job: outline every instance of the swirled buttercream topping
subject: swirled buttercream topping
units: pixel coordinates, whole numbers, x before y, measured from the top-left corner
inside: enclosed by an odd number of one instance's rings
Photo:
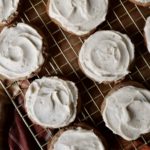
[[[107,127],[111,129],[114,133],[119,135],[123,137],[124,139],[129,140],[134,140],[138,138],[141,134],[144,134],[150,132],[150,91],[149,91],[145,89],[139,88],[132,86],[125,86],[112,93],[107,96],[106,97],[106,102],[103,113],[102,115]]]
[[[63,27],[70,32],[74,33],[77,35],[83,35],[88,33],[95,28],[104,21],[107,13],[108,5],[108,0],[60,0],[49,0],[49,4],[48,8],[49,8],[48,12],[50,17],[54,19],[61,24],[62,28]]]
[[[93,131],[87,130],[80,128],[76,128],[78,129],[70,129],[62,133],[61,135],[55,143],[54,146],[53,150],[61,150],[59,149],[68,150],[105,150],[104,146],[101,140]]]
[[[77,109],[78,91],[74,83],[70,81],[66,81],[58,78],[56,77],[52,77],[46,78],[48,77],[43,77],[42,79],[38,79],[32,82],[27,91],[27,92],[25,96],[26,101],[25,104],[29,117],[38,124],[45,127],[56,128],[62,127],[67,125],[74,121],[75,117],[76,117]]]
[[[150,17],[148,17],[146,22],[145,29],[144,27],[145,36],[147,44],[148,51],[150,52]]]
[[[85,42],[81,48],[79,55],[79,62],[80,66],[86,75],[92,79],[100,83],[103,82],[111,81],[115,81],[121,79],[130,72],[128,71],[130,65],[134,59],[134,47],[129,38],[125,35],[118,32],[112,31],[99,31],[89,37]]]
[[[43,45],[43,40],[39,33],[33,28],[28,25],[23,23],[20,23],[15,26],[9,27],[5,27],[0,34],[0,77],[2,78],[6,78],[14,80],[16,80],[24,78],[30,76],[31,73],[35,71],[43,64],[44,60],[42,53]]]
[[[4,22],[8,20],[10,16],[14,14],[14,12],[15,14],[18,8],[19,0],[0,0],[0,22]]]

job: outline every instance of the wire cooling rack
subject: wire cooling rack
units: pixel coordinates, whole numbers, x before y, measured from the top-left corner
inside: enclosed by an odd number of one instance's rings
[[[141,136],[138,140],[134,141],[128,142],[124,140],[118,136],[113,134],[110,130],[106,128],[102,119],[100,111],[100,106],[102,102],[104,97],[107,93],[114,85],[112,84],[98,84],[85,77],[79,68],[78,63],[78,53],[83,43],[84,39],[77,37],[65,32],[59,27],[54,24],[49,18],[47,14],[46,9],[47,0],[26,0],[23,5],[22,12],[20,21],[30,23],[40,28],[43,32],[48,42],[49,46],[47,50],[48,58],[46,62],[41,71],[35,78],[39,78],[46,75],[65,75],[69,79],[75,82],[79,89],[83,104],[83,108],[81,113],[77,116],[77,121],[82,121],[87,122],[92,125],[98,128],[102,134],[106,139],[110,147],[109,150],[144,150],[145,146],[149,145],[150,141],[150,134],[145,135]],[[134,80],[140,82],[144,84],[150,89],[150,55],[147,50],[145,46],[144,41],[143,29],[145,22],[146,18],[150,15],[150,9],[148,8],[139,7],[131,3],[127,0],[110,0],[110,6],[106,21],[98,27],[98,30],[116,30],[128,34],[131,39],[135,45],[136,49],[136,55],[135,66],[132,70],[131,74],[126,79]],[[47,145],[47,140],[42,141],[37,137],[44,132],[48,133],[50,138],[56,132],[48,129],[44,129],[35,134],[34,130],[31,128],[35,125],[28,119],[27,115],[23,109],[23,104],[18,103],[15,99],[22,94],[23,96],[23,89],[20,88],[20,83],[16,82],[12,84],[5,86],[1,81],[1,84],[7,93],[16,109],[35,140],[40,150],[45,150]],[[19,94],[12,96],[8,89],[15,84],[20,90]],[[29,82],[32,82],[32,78]]]

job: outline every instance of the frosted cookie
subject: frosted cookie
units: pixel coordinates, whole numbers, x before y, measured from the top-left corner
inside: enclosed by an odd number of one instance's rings
[[[128,36],[124,34],[114,31],[99,31],[89,37],[82,46],[80,51],[79,54],[79,65],[82,71],[91,79],[100,83],[112,82],[114,81],[115,82],[122,79],[130,72],[129,69],[134,59],[134,46]]]
[[[0,3],[0,26],[4,26],[9,24],[10,23],[17,17],[18,13],[18,8],[21,0],[1,0]]]
[[[150,0],[129,0],[129,1],[133,2],[133,3],[141,6],[148,7],[150,6]]]
[[[141,85],[137,84],[139,83],[129,82],[131,83],[123,83],[117,86],[111,91],[108,94],[105,98],[105,99],[102,106],[102,115],[106,126],[116,134],[120,135],[123,138],[129,141],[137,139],[141,135],[150,132],[150,91],[146,89]]]
[[[48,14],[57,25],[61,26],[64,30],[79,36],[82,36],[90,33],[100,24],[104,21],[107,13],[108,7],[108,0],[60,0],[49,0],[48,3],[47,7],[48,9]]]
[[[44,61],[43,54],[43,48],[44,50],[43,43],[43,39],[42,37],[35,29],[28,25],[23,23],[19,23],[15,26],[7,27],[4,28],[0,34],[0,79],[19,80],[21,80],[30,77],[32,73],[33,73],[39,70]]]
[[[101,134],[96,131],[92,128],[85,125],[80,126],[80,125],[78,126],[72,126],[65,129],[62,129],[53,137],[51,142],[49,142],[48,146],[48,150],[76,150],[106,150],[106,146],[107,147],[103,137],[102,138]]]
[[[148,50],[150,53],[150,17],[148,17],[146,21],[146,23],[144,29],[145,38]]]
[[[59,79],[61,78],[55,77],[43,77],[42,79],[38,79],[32,82],[27,91],[25,95],[25,105],[27,113],[30,119],[37,124],[43,126],[41,127],[58,128],[63,127],[68,125],[74,121],[79,107],[78,106],[79,103],[78,90],[74,83],[70,81]]]

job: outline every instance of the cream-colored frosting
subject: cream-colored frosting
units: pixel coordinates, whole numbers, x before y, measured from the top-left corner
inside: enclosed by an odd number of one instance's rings
[[[134,47],[129,38],[125,35],[115,31],[98,31],[87,39],[81,48],[79,55],[79,62],[82,69],[87,76],[96,81],[100,83],[102,82],[109,81],[115,81],[121,79],[130,72],[128,71],[130,65],[134,59]]]
[[[63,132],[54,145],[54,146],[53,150],[105,150],[104,146],[102,142],[99,138],[92,130],[90,131],[91,130],[87,130],[80,128],[76,128],[78,129],[70,129],[64,132]]]
[[[26,101],[25,104],[29,117],[38,124],[44,127],[57,128],[63,127],[66,126],[72,122],[73,122],[76,116],[77,111],[77,107],[78,91],[74,83],[70,81],[66,81],[58,78],[59,77],[52,77],[46,78],[48,77],[43,77],[42,79],[38,79],[32,82],[28,89],[26,94],[25,97]]]
[[[108,5],[108,0],[60,0],[49,0],[49,8],[48,12],[50,17],[53,18],[59,22],[64,28],[70,32],[74,33],[77,35],[83,35],[88,33],[95,28],[104,21],[107,13]]]
[[[30,76],[31,73],[35,71],[43,64],[44,60],[42,53],[43,45],[43,40],[39,33],[33,28],[26,24],[22,23],[18,23],[16,26],[12,27],[5,27],[0,34],[0,77],[3,78],[7,78],[12,80],[16,80],[24,78]]]
[[[144,3],[149,3],[150,1],[150,0],[136,0],[137,2]]]
[[[0,22],[4,22],[8,20],[9,17],[15,13],[16,13],[16,12],[18,8],[19,0],[0,0]]]
[[[145,29],[144,27],[145,36],[147,44],[148,51],[150,52],[150,17],[148,17],[146,22]]]
[[[125,86],[112,93],[108,96],[106,96],[106,104],[102,115],[107,127],[111,129],[114,133],[119,135],[125,139],[128,140],[134,140],[138,138],[141,134],[144,134],[150,132],[150,91],[149,91],[145,89],[139,88],[132,86]]]

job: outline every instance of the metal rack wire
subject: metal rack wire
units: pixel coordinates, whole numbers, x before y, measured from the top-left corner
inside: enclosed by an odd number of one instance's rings
[[[49,53],[48,59],[41,71],[36,77],[39,78],[45,75],[55,75],[59,74],[64,75],[69,79],[75,81],[79,89],[82,98],[83,104],[83,108],[82,112],[78,115],[77,120],[80,121],[86,121],[99,129],[107,140],[112,150],[137,150],[150,143],[150,135],[145,135],[141,136],[138,140],[134,141],[128,142],[113,134],[106,128],[101,117],[100,110],[100,106],[102,102],[104,97],[107,93],[114,85],[112,84],[106,84],[108,85],[100,84],[100,85],[86,78],[79,68],[77,60],[79,51],[84,39],[77,37],[65,32],[59,27],[54,24],[48,17],[45,8],[48,0],[27,0],[25,3],[24,12],[21,16],[21,21],[33,24],[41,29],[46,36],[49,46],[47,53]],[[147,50],[145,46],[144,41],[143,28],[145,23],[146,17],[150,15],[150,9],[136,6],[126,0],[110,0],[110,8],[107,16],[107,20],[98,28],[99,30],[103,29],[104,30],[108,29],[117,30],[124,33],[128,34],[134,43],[136,48],[136,63],[131,74],[127,78],[141,82],[145,84],[150,89],[150,55]],[[36,135],[32,129],[33,123],[27,121],[28,118],[26,113],[22,109],[24,103],[20,104],[13,100],[20,95],[24,95],[22,90],[18,82],[11,84],[6,87],[1,81],[0,83],[5,90],[17,111],[33,137],[41,150],[46,149],[47,141],[41,143],[37,136],[43,132],[47,132],[50,138],[53,136],[53,131],[48,129],[44,129],[37,134]],[[15,84],[20,90],[19,94],[12,96],[8,89]]]

